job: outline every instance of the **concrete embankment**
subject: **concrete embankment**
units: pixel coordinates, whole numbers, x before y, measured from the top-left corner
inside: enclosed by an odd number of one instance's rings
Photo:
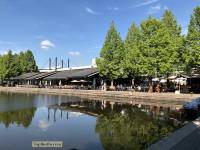
[[[199,143],[200,137],[200,118],[199,118],[194,121],[189,123],[180,129],[171,134],[169,137],[165,138],[150,146],[147,150],[200,150],[200,141]]]
[[[27,93],[28,93],[49,94],[58,95],[79,96],[77,97],[92,99],[99,100],[118,101],[128,103],[138,104],[151,105],[156,105],[156,106],[160,105],[168,107],[180,108],[183,104],[190,101],[195,98],[200,97],[200,95],[198,94],[184,94],[164,93],[146,93],[140,92],[120,91],[110,91],[90,90],[86,90],[66,89],[59,89],[39,88],[33,88],[13,87],[0,87],[0,91],[5,92]]]

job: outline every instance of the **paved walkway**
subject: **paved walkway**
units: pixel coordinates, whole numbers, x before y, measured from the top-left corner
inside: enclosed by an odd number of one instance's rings
[[[200,150],[200,119],[198,119],[195,121],[187,124],[187,125],[171,134],[170,136],[154,144],[147,149],[150,150]]]
[[[200,129],[197,129],[195,130],[181,141],[176,145],[170,149],[173,150],[200,150]]]

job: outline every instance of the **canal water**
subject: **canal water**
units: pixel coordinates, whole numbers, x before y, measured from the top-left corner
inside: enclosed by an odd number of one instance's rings
[[[175,130],[181,127],[185,121],[182,113],[172,109],[160,106],[148,106],[118,103],[103,101],[98,101],[83,99],[76,97],[34,94],[0,93],[0,150],[11,150],[48,149],[52,148],[32,148],[32,141],[63,141],[64,147],[55,149],[68,150],[139,150],[144,149],[162,138],[167,136]]]

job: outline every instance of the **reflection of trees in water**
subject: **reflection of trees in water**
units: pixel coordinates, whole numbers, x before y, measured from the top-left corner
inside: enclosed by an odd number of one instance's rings
[[[23,109],[14,111],[4,112],[0,112],[0,123],[2,123],[6,125],[4,126],[8,128],[10,124],[14,124],[14,123],[18,125],[23,125],[24,127],[28,127],[31,123],[32,121],[32,117],[33,119],[36,109],[37,108],[31,108],[27,109]]]
[[[70,110],[76,112],[81,112],[86,114],[93,115],[97,117],[96,128],[96,132],[99,133],[100,139],[103,145],[105,150],[134,150],[134,149],[138,150],[147,148],[150,145],[154,143],[162,138],[167,136],[180,125],[174,125],[174,121],[182,119],[180,113],[174,111],[167,108],[156,106],[147,106],[127,104],[115,103],[106,102],[98,101],[81,101],[79,102],[63,103],[60,107],[65,110]],[[173,117],[173,120],[168,119]]]
[[[143,149],[149,146],[149,145],[166,136],[174,130],[174,127],[171,125],[169,125],[169,122],[162,120],[154,119],[138,109],[134,109],[134,111],[132,110],[127,110],[125,114],[126,115],[123,115],[119,113],[111,113],[107,115],[101,115],[101,116],[97,118],[96,132],[99,133],[100,137],[101,140],[103,145],[106,150],[126,150]]]

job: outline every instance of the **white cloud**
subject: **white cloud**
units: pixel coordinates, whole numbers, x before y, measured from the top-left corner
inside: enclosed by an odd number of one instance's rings
[[[41,49],[47,49],[55,47],[55,46],[51,41],[47,40],[42,40],[44,41],[41,41],[40,45]]]
[[[76,51],[70,51],[69,54],[73,56],[80,56],[80,52]]]
[[[90,8],[87,7],[85,8],[86,12],[87,12],[93,15],[100,15],[100,13],[95,11]]]
[[[48,122],[48,120],[46,119],[43,119],[39,120],[38,126],[41,130],[46,131],[47,131],[49,127],[53,125],[52,123]]]
[[[129,8],[136,8],[149,5],[152,4],[153,4],[159,1],[160,0],[144,0],[146,1],[132,6]]]
[[[160,5],[158,5],[150,7],[147,13],[149,15],[150,15],[154,14],[158,12],[162,9]]]

